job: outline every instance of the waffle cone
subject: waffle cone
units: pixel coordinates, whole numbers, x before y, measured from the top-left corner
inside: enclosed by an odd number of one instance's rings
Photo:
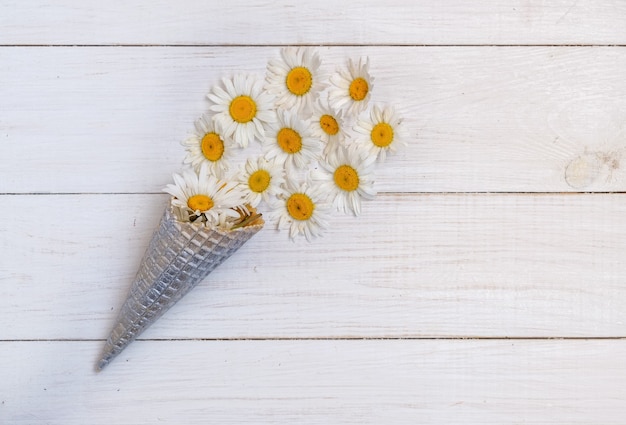
[[[170,205],[166,210],[143,258],[126,300],[121,309],[116,322],[108,338],[102,355],[97,365],[99,371],[115,358],[121,351],[218,266],[235,252],[264,226],[260,219],[254,224],[232,230],[212,228],[197,224],[179,221],[174,214]]]

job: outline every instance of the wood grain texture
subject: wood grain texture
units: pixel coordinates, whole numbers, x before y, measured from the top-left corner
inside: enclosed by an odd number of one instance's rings
[[[473,2],[458,0],[433,3],[429,0],[362,0],[358,2],[342,2],[323,0],[308,3],[284,0],[268,2],[245,0],[229,1],[227,5],[219,1],[179,0],[175,5],[165,0],[134,2],[130,4],[122,0],[100,1],[90,0],[78,2],[69,0],[55,1],[38,0],[29,2],[7,1],[0,4],[0,28],[4,28],[0,40],[1,44],[65,44],[166,44],[170,45],[291,44],[420,44],[472,45],[479,44],[626,44],[626,30],[623,17],[626,12],[626,3],[607,0],[510,1],[492,0]]]
[[[626,413],[626,368],[622,360],[626,354],[626,342],[622,340],[594,341],[490,341],[389,340],[385,341],[137,341],[103,373],[88,372],[103,342],[0,342],[0,362],[2,369],[0,419],[13,425],[40,423],[54,425],[97,424],[138,425],[160,423],[274,424],[279,423],[319,424],[494,424],[621,424]]]
[[[270,224],[143,335],[147,338],[303,338],[506,337],[622,337],[626,335],[626,266],[622,258],[626,245],[626,230],[620,225],[626,213],[626,196],[620,195],[382,195],[365,205],[361,218],[334,216],[331,231],[311,244],[290,242],[285,232],[274,232]],[[142,195],[86,195],[32,196],[3,196],[0,221],[13,223],[2,231],[0,244],[4,265],[0,277],[4,294],[0,301],[0,321],[13,325],[0,328],[0,339],[103,339],[109,332],[166,201],[166,196]],[[47,225],[34,225],[31,216],[13,217],[16,211],[33,211],[45,203]]]
[[[377,182],[379,191],[404,192],[529,192],[626,191],[625,152],[626,83],[621,70],[626,69],[626,49],[615,47],[463,47],[335,47],[319,49],[329,72],[350,57],[369,55],[375,80],[373,101],[394,103],[406,119],[410,146],[388,166],[377,167]],[[5,162],[0,170],[0,193],[78,192],[157,192],[171,180],[171,173],[179,169],[185,153],[179,143],[193,130],[193,121],[210,106],[205,95],[219,79],[238,70],[263,75],[267,60],[278,55],[279,48],[225,47],[166,48],[0,48],[0,80],[8,82],[0,87],[3,106],[0,110],[0,157],[18,159]]]
[[[345,2],[165,1],[7,1],[0,2],[0,421],[10,425],[155,424],[542,424],[623,424],[626,413],[626,317],[626,235],[625,121],[626,113],[626,3],[607,0],[507,1],[405,0]],[[329,72],[349,57],[370,56],[375,101],[397,104],[411,133],[407,149],[375,170],[379,197],[366,204],[361,218],[333,216],[333,229],[312,244],[291,241],[268,226],[162,318],[101,374],[94,373],[95,363],[167,199],[160,191],[179,168],[184,154],[179,143],[192,129],[192,121],[209,106],[204,96],[220,78],[239,71],[263,74],[268,59],[278,56],[281,45],[317,45]]]

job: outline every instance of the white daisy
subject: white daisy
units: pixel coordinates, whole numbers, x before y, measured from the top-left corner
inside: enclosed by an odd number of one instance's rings
[[[373,199],[376,193],[373,187],[373,168],[375,157],[364,155],[356,144],[349,147],[340,147],[334,155],[329,155],[326,160],[320,163],[321,169],[314,171],[312,175],[314,181],[319,181],[323,192],[329,194],[333,202],[333,208],[341,212],[347,213],[351,211],[355,216],[359,215],[361,210],[361,199]]]
[[[181,175],[173,174],[174,184],[168,184],[163,190],[174,197],[172,201],[173,206],[177,208],[179,219],[203,223],[209,226],[227,227],[233,221],[241,216],[234,208],[241,208],[244,201],[244,194],[235,182],[225,182],[208,173],[206,162],[201,166],[200,171],[196,172],[190,168],[186,168]]]
[[[318,102],[312,116],[313,135],[324,142],[324,155],[327,155],[337,149],[346,138],[346,133],[344,125],[343,114],[341,110],[337,112],[326,103]]]
[[[256,138],[261,141],[264,136],[264,124],[274,122],[275,118],[273,110],[273,97],[263,90],[263,81],[251,75],[247,76],[238,73],[233,79],[222,78],[223,87],[215,86],[207,97],[215,104],[209,108],[217,113],[214,118],[221,126],[225,137],[232,137],[241,147],[247,147],[249,140]]]
[[[319,236],[328,226],[328,222],[329,210],[328,205],[324,201],[325,196],[318,186],[317,188],[311,186],[310,181],[299,185],[295,185],[291,183],[287,183],[285,192],[276,203],[270,216],[277,222],[277,228],[289,228],[289,235],[292,240],[299,235],[304,235],[309,242],[315,237]]]
[[[232,155],[233,145],[225,141],[218,126],[214,124],[210,117],[204,115],[195,122],[196,132],[182,143],[187,150],[187,154],[184,160],[184,164],[191,164],[196,171],[199,171],[202,164],[207,164],[207,169],[209,173],[214,175],[219,178],[223,177],[229,167],[229,159]]]
[[[402,123],[403,119],[399,117],[393,107],[389,106],[382,108],[376,105],[370,111],[369,117],[361,117],[357,122],[354,128],[356,132],[364,135],[355,141],[369,151],[371,157],[377,157],[380,161],[384,161],[388,153],[396,153],[398,146],[406,146],[407,133]]]
[[[374,79],[369,74],[369,57],[364,62],[362,57],[356,64],[349,58],[347,69],[343,68],[329,78],[333,86],[329,92],[329,104],[337,110],[345,109],[348,114],[355,115],[364,110],[367,106],[373,86],[372,84]]]
[[[314,102],[319,94],[325,87],[324,81],[325,77],[319,70],[321,61],[316,51],[310,48],[302,47],[297,48],[291,47],[281,49],[281,60],[270,60],[267,67],[266,88],[268,92],[276,96],[276,105],[288,109],[294,108],[299,111],[307,111],[311,109]]]
[[[283,167],[275,161],[268,161],[263,157],[259,157],[256,161],[251,158],[248,159],[242,171],[238,173],[240,186],[242,187],[246,195],[246,203],[256,208],[262,199],[268,204],[270,201],[270,197],[277,195],[281,192],[281,187],[285,182]]]
[[[267,159],[275,159],[280,163],[284,164],[289,173],[294,167],[301,168],[305,167],[310,161],[317,158],[322,148],[322,141],[313,137],[310,122],[307,120],[302,120],[297,114],[293,114],[287,111],[278,111],[277,115],[278,119],[276,123],[270,126],[263,144],[263,150]]]

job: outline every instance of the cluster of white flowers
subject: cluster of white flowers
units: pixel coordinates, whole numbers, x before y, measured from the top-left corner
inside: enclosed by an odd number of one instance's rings
[[[181,219],[230,229],[263,203],[278,228],[288,228],[291,239],[303,234],[309,241],[327,228],[329,215],[333,210],[356,215],[360,214],[362,200],[374,198],[373,169],[377,160],[382,161],[399,147],[406,144],[406,135],[401,119],[392,106],[371,104],[373,78],[369,75],[369,59],[350,60],[333,73],[325,72],[318,54],[314,49],[288,47],[281,50],[281,57],[268,62],[265,80],[258,76],[238,74],[222,80],[208,95],[211,105],[208,112],[197,121],[195,133],[183,143],[188,153],[184,161],[189,167],[180,175],[174,174],[174,183],[163,189],[174,197],[173,202]],[[232,171],[233,160],[243,157],[243,162]],[[259,146],[259,153],[254,153],[253,144]]]

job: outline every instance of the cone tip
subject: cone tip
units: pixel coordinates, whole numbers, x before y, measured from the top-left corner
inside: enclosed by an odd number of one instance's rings
[[[97,372],[101,372],[107,364],[108,366],[108,361],[101,359],[95,366],[95,371]]]

